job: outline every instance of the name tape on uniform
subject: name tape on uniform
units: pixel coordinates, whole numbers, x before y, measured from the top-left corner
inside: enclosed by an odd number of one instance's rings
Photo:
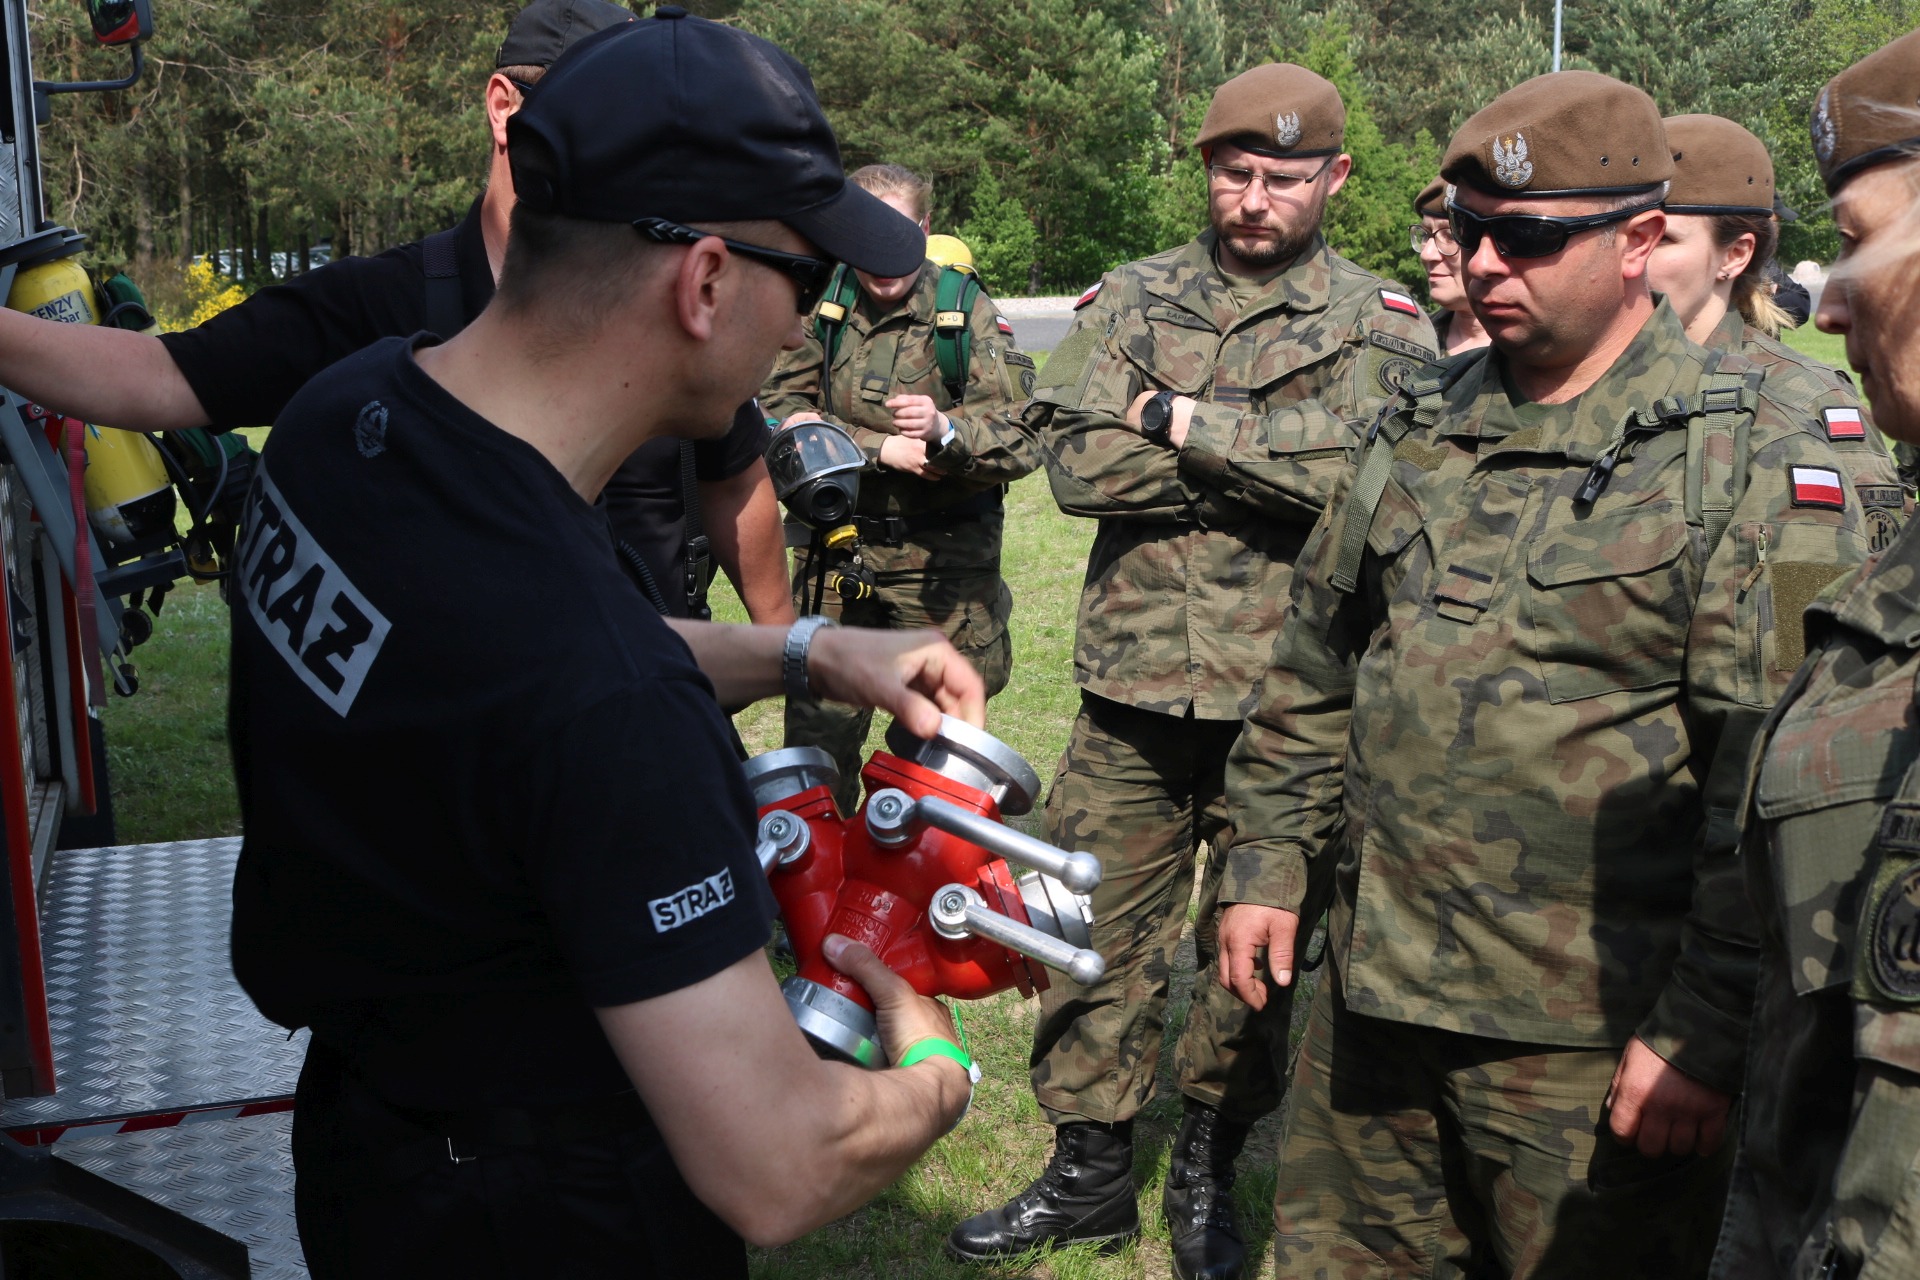
[[[1828,468],[1795,465],[1791,469],[1792,504],[1797,507],[1811,506],[1845,508],[1845,494],[1840,475],[1837,471]]]
[[[724,868],[715,874],[666,896],[650,900],[648,906],[657,932],[664,933],[689,923],[732,902],[736,896],[730,869]]]
[[[1383,288],[1378,291],[1382,305],[1394,311],[1413,316],[1418,316],[1422,314],[1420,307],[1410,295]]]
[[[1828,437],[1831,441],[1862,440],[1866,439],[1866,426],[1860,411],[1855,408],[1826,408],[1822,412]]]
[[[295,515],[262,464],[250,498],[237,561],[237,586],[257,627],[297,676],[338,715],[346,716],[390,630],[390,622],[353,583]]]

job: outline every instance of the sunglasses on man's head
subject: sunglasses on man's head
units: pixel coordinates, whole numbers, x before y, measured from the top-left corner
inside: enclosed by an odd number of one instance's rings
[[[1583,216],[1563,217],[1511,214],[1482,217],[1450,202],[1448,206],[1450,229],[1461,251],[1470,258],[1489,234],[1500,257],[1512,259],[1527,259],[1551,256],[1562,250],[1572,236],[1584,231],[1619,222],[1660,206],[1661,201],[1655,200],[1625,209]]]
[[[773,267],[789,277],[797,287],[797,312],[803,315],[810,313],[829,285],[837,263],[830,260],[803,256],[722,237],[662,218],[650,217],[633,220],[632,226],[643,236],[659,243],[691,245],[710,238],[717,238],[732,252]]]

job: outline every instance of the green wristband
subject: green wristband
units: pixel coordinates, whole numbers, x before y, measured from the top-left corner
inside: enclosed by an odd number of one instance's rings
[[[934,1056],[948,1058],[963,1066],[967,1071],[970,1083],[967,1104],[954,1122],[955,1127],[970,1111],[974,1087],[981,1078],[980,1068],[962,1048],[943,1038],[927,1037],[909,1046],[895,1065],[899,1068],[907,1068]]]

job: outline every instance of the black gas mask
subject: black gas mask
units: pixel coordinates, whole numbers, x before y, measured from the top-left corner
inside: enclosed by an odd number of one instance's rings
[[[777,497],[792,518],[814,531],[831,550],[850,544],[856,537],[853,520],[859,489],[859,475],[866,465],[865,456],[850,434],[838,426],[821,420],[787,425],[774,434],[764,456]]]

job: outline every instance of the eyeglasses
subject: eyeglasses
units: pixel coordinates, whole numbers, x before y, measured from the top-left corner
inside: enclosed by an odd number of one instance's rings
[[[1502,215],[1483,218],[1449,202],[1448,207],[1452,234],[1460,249],[1469,257],[1476,252],[1483,238],[1490,234],[1501,257],[1512,259],[1540,258],[1559,253],[1574,234],[1629,219],[1640,213],[1659,208],[1661,201],[1655,200],[1621,210],[1576,217],[1555,217],[1528,215]]]
[[[1409,226],[1409,246],[1417,253],[1423,250],[1429,239],[1433,242],[1437,250],[1442,256],[1451,257],[1458,253],[1460,246],[1455,239],[1451,226],[1443,226],[1437,229],[1429,230],[1422,222]]]
[[[1326,171],[1337,157],[1329,155],[1310,175],[1294,175],[1281,173],[1257,174],[1247,169],[1211,163],[1207,168],[1212,179],[1228,194],[1240,194],[1246,191],[1257,176],[1267,197],[1277,199],[1299,186],[1313,183]]]
[[[804,315],[810,313],[829,285],[836,266],[834,261],[799,255],[734,240],[661,218],[650,217],[633,220],[632,226],[647,239],[666,244],[692,245],[709,238],[718,239],[732,252],[780,270],[797,286],[797,313]]]

